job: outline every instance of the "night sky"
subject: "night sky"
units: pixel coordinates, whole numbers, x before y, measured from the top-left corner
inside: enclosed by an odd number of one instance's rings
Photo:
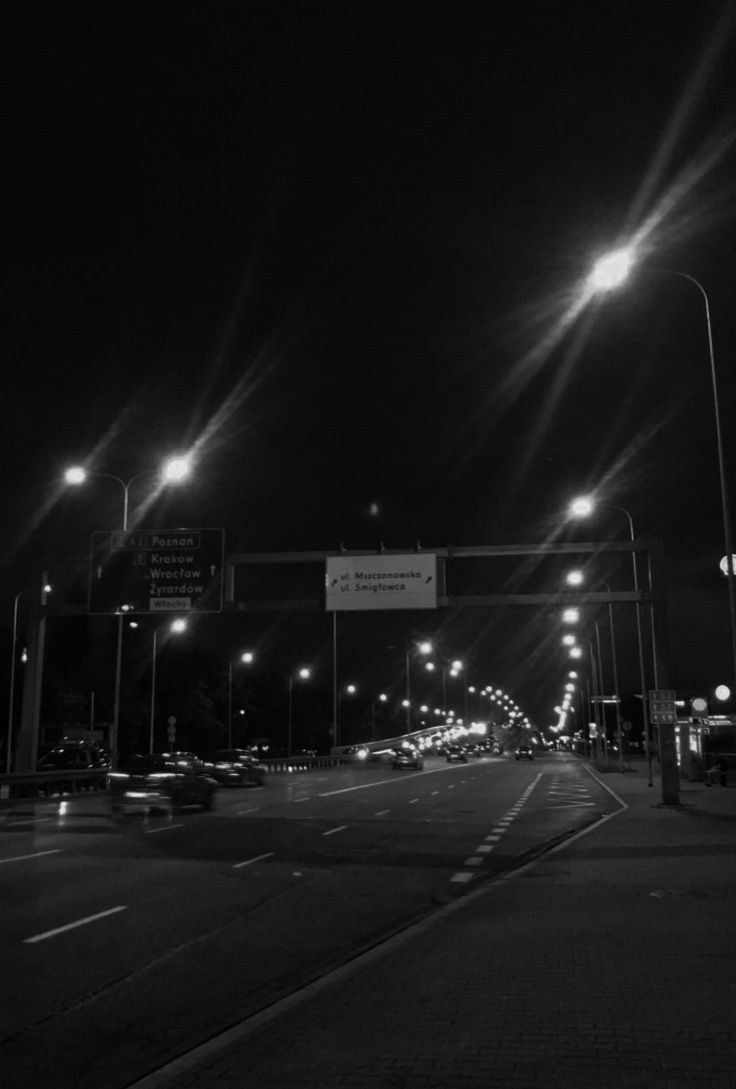
[[[702,281],[710,297],[732,503],[736,475],[734,342],[736,65],[734,5],[708,2],[648,3],[281,2],[266,3],[13,4],[6,19],[9,222],[8,344],[2,396],[2,616],[47,559],[53,574],[85,562],[91,532],[120,524],[120,491],[101,480],[71,494],[60,485],[62,468],[74,462],[128,479],[183,449],[196,449],[195,478],[136,516],[146,525],[224,526],[230,551],[399,548],[621,538],[629,532],[622,513],[603,510],[584,526],[564,522],[567,500],[586,490],[631,513],[640,537],[661,537],[667,557],[672,683],[684,692],[712,690],[730,671],[726,582],[716,569],[724,549],[705,318],[697,288],[662,269],[684,271]],[[380,688],[402,669],[403,652],[386,653],[420,633],[438,636],[447,655],[465,657],[475,680],[508,688],[540,726],[549,720],[566,672],[555,608],[521,608],[344,619],[344,669]],[[238,616],[203,621],[206,639],[230,650],[265,639],[274,660],[314,660],[329,685],[329,618]],[[634,234],[641,239],[644,263],[626,289],[576,307],[592,259]],[[476,594],[523,584],[559,588],[561,565],[500,565],[468,575]],[[623,691],[637,690],[631,608],[619,612]],[[617,588],[630,588],[630,566],[613,563],[597,572]],[[132,494],[135,507],[147,497],[145,481]]]

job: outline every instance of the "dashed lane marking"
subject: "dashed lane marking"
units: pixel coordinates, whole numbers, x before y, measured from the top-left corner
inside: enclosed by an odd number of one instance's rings
[[[231,868],[236,869],[252,865],[263,860],[274,856],[274,852],[268,852],[233,865]]]
[[[322,833],[323,836],[330,836],[339,832],[347,828],[347,825],[341,825],[343,826],[338,826]]]
[[[61,853],[61,849],[53,849],[39,852],[21,856],[17,856],[1,859],[0,860],[0,864],[13,862],[37,858],[57,853]]]
[[[98,920],[128,909],[126,905],[114,907],[105,911],[94,914],[42,933],[33,936],[24,940],[24,944],[34,944],[68,931],[88,924]]]
[[[385,810],[378,811],[373,815],[377,817],[384,815],[390,812],[390,809],[383,809]]]
[[[178,828],[184,827],[184,823],[176,823],[178,824],[173,824],[145,830],[145,834],[155,834],[160,832],[169,831]]]

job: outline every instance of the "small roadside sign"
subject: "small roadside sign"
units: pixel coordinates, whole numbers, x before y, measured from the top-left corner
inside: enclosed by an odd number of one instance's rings
[[[122,611],[155,613],[200,611],[205,612],[219,612],[222,608],[222,571],[224,560],[224,529],[176,529],[176,530],[93,532],[89,592],[89,612],[95,614],[108,614]]]
[[[677,720],[676,699],[676,694],[675,690],[650,690],[649,695],[650,719],[651,723],[675,723]]]
[[[326,558],[326,611],[410,609],[437,608],[437,555],[432,553],[412,554],[385,554],[362,556],[339,556]]]

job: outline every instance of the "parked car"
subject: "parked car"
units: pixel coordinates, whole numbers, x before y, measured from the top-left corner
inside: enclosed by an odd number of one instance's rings
[[[526,745],[520,745],[515,751],[515,759],[517,760],[524,759],[533,760],[534,758],[532,749]]]
[[[249,785],[262,786],[266,775],[266,767],[255,758],[251,751],[240,749],[223,749],[204,754],[202,759],[208,771],[220,784],[238,786]]]
[[[204,764],[195,754],[184,752],[133,755],[122,762],[117,770],[108,773],[108,783],[113,813],[133,810],[178,812],[184,807],[198,805],[208,810],[213,807],[217,783]]]
[[[449,744],[446,749],[446,759],[447,763],[458,762],[468,763],[468,756],[465,747],[457,744]]]
[[[393,769],[413,768],[416,770],[422,770],[424,765],[423,757],[419,749],[411,745],[405,745],[393,749],[392,764]]]

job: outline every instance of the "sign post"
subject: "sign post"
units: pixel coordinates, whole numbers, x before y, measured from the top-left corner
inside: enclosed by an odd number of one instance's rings
[[[675,690],[653,690],[649,692],[650,722],[658,727],[660,760],[662,784],[662,803],[666,805],[679,805],[679,776],[675,740],[675,725],[677,721],[676,694]],[[647,759],[651,759],[650,753]]]

